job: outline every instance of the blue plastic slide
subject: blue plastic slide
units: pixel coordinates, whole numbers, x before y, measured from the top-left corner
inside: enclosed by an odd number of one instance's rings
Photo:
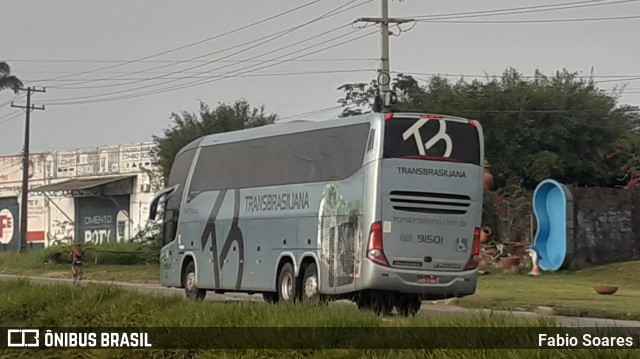
[[[541,182],[535,190],[533,198],[533,208],[538,224],[533,246],[539,256],[539,266],[541,270],[548,271],[554,271],[560,269],[564,265],[567,258],[568,241],[569,235],[572,231],[573,217],[573,199],[570,191],[566,186],[555,181],[549,179]]]

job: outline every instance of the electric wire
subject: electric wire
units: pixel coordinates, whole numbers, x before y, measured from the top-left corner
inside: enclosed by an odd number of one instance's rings
[[[318,70],[308,71],[286,72],[260,73],[239,75],[233,77],[265,77],[282,76],[305,75],[330,74],[337,73],[369,72],[376,69],[338,69],[334,70]],[[224,73],[215,73],[208,76],[197,76],[199,75],[176,77],[165,77],[165,79],[179,80],[190,79],[209,79],[227,75]],[[123,78],[118,81],[126,81],[152,79],[150,78]],[[101,81],[116,81],[111,79],[92,78],[87,80],[98,82]],[[37,80],[30,80],[33,82],[37,82]]]
[[[247,45],[262,41],[256,45],[237,51],[231,54],[184,69],[171,72],[164,76],[183,73],[187,71],[206,66],[220,60],[225,60],[237,55],[254,49],[291,33],[304,27],[325,19],[329,18],[370,2],[374,0],[368,0],[363,3],[349,7],[346,7],[358,0],[353,0],[348,3],[340,6],[320,16],[296,26],[256,39],[244,43],[191,58],[187,61],[195,60],[230,50]],[[105,85],[82,87],[73,85],[83,84],[92,81],[81,81],[63,86],[50,86],[48,87],[59,89],[68,89],[72,90],[79,89],[91,89],[120,86],[158,79],[163,79],[163,76],[157,76],[156,78],[147,80],[132,81],[125,84],[117,84]],[[155,67],[147,70],[155,70],[172,66],[183,63],[185,60]],[[227,65],[215,69],[227,68],[234,65]],[[140,73],[143,71],[135,71],[128,74],[135,74]],[[116,79],[124,75],[110,77]]]
[[[3,103],[0,104],[0,107],[3,107],[10,104],[15,101],[19,100],[21,96],[22,97],[26,95],[23,94],[18,94],[16,95],[7,101]]]
[[[586,1],[582,1],[556,4],[521,7],[500,9],[484,10],[459,13],[436,14],[417,16],[413,16],[412,19],[421,21],[422,20],[440,20],[462,18],[467,18],[508,15],[528,13],[532,13],[561,10],[600,6],[606,6],[618,4],[636,2],[640,0],[622,0],[607,2],[600,0],[590,0]]]
[[[0,120],[0,124],[8,122],[18,118],[22,116],[22,114],[18,113],[11,117],[10,117]]]
[[[51,103],[47,103],[47,105],[69,105],[84,104],[102,102],[107,102],[141,97],[151,95],[179,90],[185,88],[198,86],[209,83],[222,80],[253,71],[279,65],[289,61],[292,59],[285,59],[280,62],[275,64],[269,64],[253,70],[250,69],[243,72],[238,73],[212,79],[204,80],[199,81],[168,88],[155,90],[132,95],[115,97],[111,98],[92,100]],[[299,56],[293,59],[301,58],[344,45],[372,35],[378,33],[376,29],[375,31],[331,45],[325,47]],[[318,45],[313,45],[309,47],[315,47]],[[332,41],[333,39],[324,42]],[[282,56],[288,56],[288,54]]]
[[[142,86],[139,86],[132,89],[99,94],[95,95],[79,97],[67,99],[56,99],[52,100],[47,104],[52,104],[59,103],[67,101],[93,98],[117,94],[121,94],[123,92],[129,92],[152,87],[161,86],[167,84],[176,82],[181,80],[170,80],[159,83]],[[306,38],[300,41],[268,52],[263,54],[257,55],[256,57],[275,52],[291,47],[307,41],[311,38]],[[327,31],[315,37],[320,37],[331,33],[337,31],[341,30],[342,26]],[[341,34],[324,42],[331,41],[345,36]],[[244,68],[253,67],[263,63],[254,64]],[[222,66],[211,70],[218,70],[226,66]],[[285,55],[284,56],[294,53],[298,52],[298,50]],[[275,62],[273,66],[280,64],[280,62]],[[206,74],[206,71],[198,73],[199,74]],[[314,47],[318,45],[313,45],[310,47]]]
[[[247,25],[217,35],[185,45],[161,52],[150,55],[137,59],[128,61],[121,64],[112,65],[100,68],[77,73],[76,76],[79,75],[91,73],[98,71],[114,68],[145,60],[164,55],[188,48],[229,35],[255,26],[294,12],[325,0],[312,0],[312,1],[269,17]],[[55,80],[63,77],[62,76],[49,79],[47,81]]]
[[[100,60],[78,59],[57,60],[53,59],[43,59],[39,60],[27,59],[12,59],[4,61],[9,62],[47,63],[127,63],[129,60]],[[296,62],[321,62],[344,61],[364,61],[377,60],[374,58],[320,58],[318,59],[301,59]],[[188,62],[208,62],[208,60],[143,60],[137,62],[144,63],[165,63]],[[221,60],[216,62],[238,62],[251,61],[249,60],[237,59],[239,60]],[[101,73],[128,73],[130,71],[116,72],[98,71]],[[41,71],[21,71],[24,73],[43,72]],[[53,71],[44,71],[48,73]],[[77,73],[75,72],[67,72],[70,73]],[[269,61],[268,59],[263,61]]]
[[[547,19],[525,20],[449,20],[419,20],[416,22],[435,23],[462,24],[519,24],[542,23],[552,23],[575,22],[584,22],[603,21],[626,20],[639,19],[640,15],[634,15],[632,16],[606,17],[594,18],[579,18],[557,19]]]

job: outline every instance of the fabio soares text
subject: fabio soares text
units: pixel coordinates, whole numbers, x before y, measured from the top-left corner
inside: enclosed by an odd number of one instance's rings
[[[590,334],[583,334],[580,336],[575,336],[568,334],[560,334],[550,335],[542,333],[538,335],[538,346],[543,347],[602,347],[625,348],[630,348],[635,346],[635,341],[638,339],[631,336],[602,336]]]

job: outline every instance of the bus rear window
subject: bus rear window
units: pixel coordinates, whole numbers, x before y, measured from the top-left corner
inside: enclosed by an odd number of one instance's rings
[[[383,158],[401,158],[435,160],[469,163],[480,165],[480,140],[477,127],[465,122],[449,121],[442,119],[404,118],[393,118],[385,122],[385,128]]]

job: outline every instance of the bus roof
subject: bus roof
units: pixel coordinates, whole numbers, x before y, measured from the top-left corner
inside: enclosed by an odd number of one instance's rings
[[[423,116],[428,116],[441,117],[446,120],[461,121],[466,122],[470,120],[458,117],[442,115],[429,115],[418,113],[395,113],[391,114],[377,113],[368,113],[370,114],[357,115],[344,118],[338,118],[321,121],[292,121],[272,124],[246,129],[208,135],[199,138],[193,141],[181,149],[178,154],[190,149],[197,147],[248,140],[257,138],[268,137],[293,133],[306,131],[374,121],[383,121],[385,117],[391,115],[397,118],[402,117],[406,118],[411,117],[419,118]]]

